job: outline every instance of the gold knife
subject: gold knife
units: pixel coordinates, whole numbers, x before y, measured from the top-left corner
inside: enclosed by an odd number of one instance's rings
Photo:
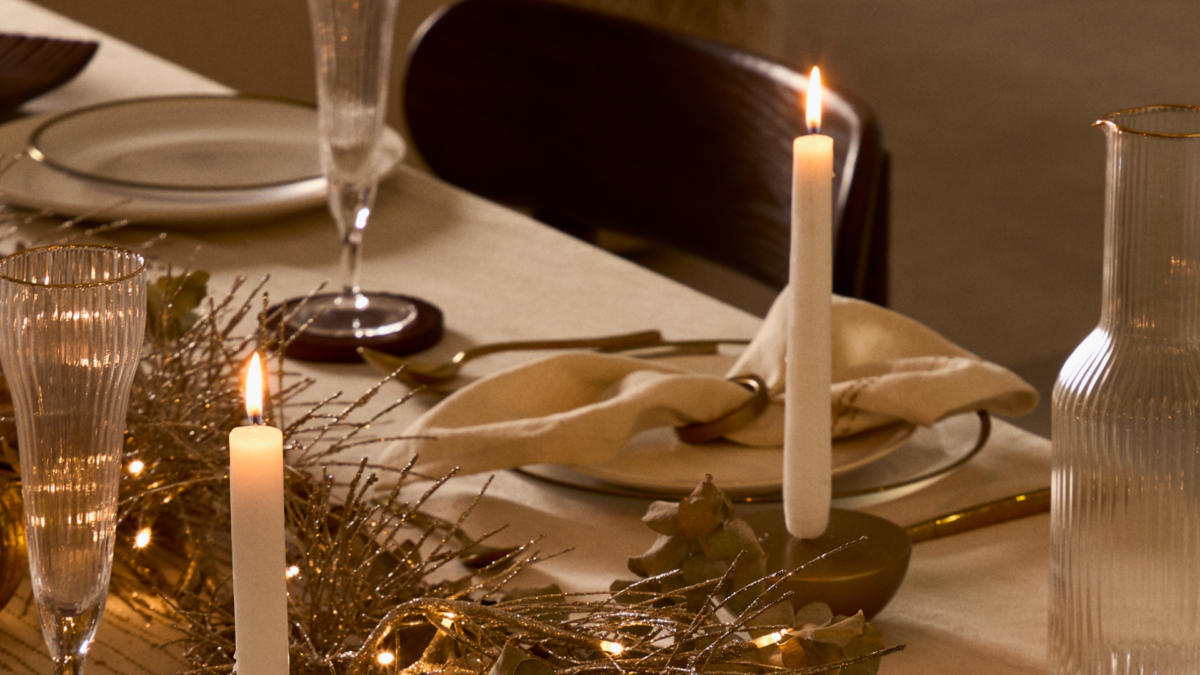
[[[1050,511],[1050,488],[1047,487],[993,501],[958,512],[944,515],[911,526],[905,529],[913,543],[944,537]]]

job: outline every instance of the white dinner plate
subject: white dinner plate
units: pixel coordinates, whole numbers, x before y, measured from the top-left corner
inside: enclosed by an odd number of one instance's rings
[[[540,465],[523,467],[517,471],[551,483],[601,493],[650,499],[678,499],[690,493],[709,473],[728,496],[741,501],[777,501],[781,498],[782,476],[782,451],[779,447],[754,449],[724,444],[687,446],[674,439],[669,430],[657,430],[637,437],[629,449],[607,465],[583,467]],[[906,495],[931,485],[964,464],[982,449],[990,433],[990,417],[984,412],[953,416],[927,428],[896,425],[834,444],[833,494],[835,507],[857,508]],[[847,457],[839,458],[838,451],[848,451]]]
[[[556,465],[540,465],[523,468],[526,472],[562,480],[573,473],[600,483],[640,492],[669,495],[687,495],[711,473],[720,488],[732,496],[761,494],[781,490],[782,449],[746,447],[729,442],[713,442],[693,445],[680,441],[671,428],[658,428],[646,431],[634,437],[627,448],[614,459],[602,465],[565,467]],[[916,429],[912,425],[899,423],[833,442],[832,475],[839,476],[883,458],[903,445]]]
[[[126,220],[164,224],[237,222],[275,216],[318,206],[325,202],[326,182],[320,174],[315,108],[282,100],[237,96],[192,96],[120,101],[56,115],[19,120],[0,127],[0,154],[8,156],[29,152],[0,175],[0,199],[17,206],[99,221]],[[395,130],[387,128],[383,138],[385,169],[391,171],[405,155],[405,143]]]

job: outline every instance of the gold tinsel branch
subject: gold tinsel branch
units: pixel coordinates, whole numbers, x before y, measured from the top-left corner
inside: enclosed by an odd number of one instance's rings
[[[780,620],[789,595],[768,592],[779,576],[737,588],[757,562],[736,560],[719,577],[689,584],[678,569],[597,594],[566,594],[557,589],[512,589],[519,572],[544,559],[531,542],[503,549],[467,535],[464,525],[473,506],[451,523],[423,511],[447,476],[413,496],[414,467],[379,467],[357,458],[363,445],[387,440],[367,436],[370,425],[404,402],[403,398],[367,414],[367,404],[379,394],[383,381],[352,400],[337,396],[303,402],[314,382],[285,371],[280,337],[263,327],[271,324],[264,311],[254,312],[264,283],[245,290],[242,279],[221,299],[207,298],[206,273],[168,273],[152,283],[147,345],[130,401],[113,590],[148,614],[163,603],[180,628],[180,647],[196,675],[226,675],[233,670],[234,629],[229,557],[228,433],[243,422],[240,374],[252,350],[264,354],[278,377],[268,402],[267,416],[285,434],[287,543],[291,672],[298,675],[365,675],[435,673],[475,673],[493,675],[703,673],[873,673],[884,649],[810,665],[793,645],[820,639],[822,628]],[[381,497],[374,488],[381,474],[392,473],[397,487]],[[354,466],[353,478],[340,485],[326,468]]]

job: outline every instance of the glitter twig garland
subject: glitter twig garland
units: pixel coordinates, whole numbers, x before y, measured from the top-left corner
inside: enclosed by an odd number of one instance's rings
[[[808,668],[783,668],[775,644],[758,645],[751,636],[792,628],[769,623],[773,608],[789,596],[743,598],[732,606],[724,589],[740,568],[736,562],[722,578],[695,585],[679,584],[680,571],[651,578],[617,591],[595,594],[563,594],[555,588],[513,592],[509,583],[521,571],[543,559],[530,542],[514,548],[495,548],[467,536],[462,527],[470,508],[453,523],[431,517],[421,509],[449,477],[436,481],[411,503],[401,498],[401,486],[411,483],[412,467],[379,467],[357,459],[354,478],[340,486],[324,467],[346,466],[362,445],[387,440],[364,436],[368,426],[404,402],[404,398],[356,421],[386,380],[349,402],[337,397],[300,404],[314,382],[283,372],[279,337],[267,334],[263,315],[251,335],[236,336],[237,327],[250,318],[265,281],[249,289],[246,300],[236,300],[246,282],[240,279],[221,300],[205,299],[206,274],[167,274],[154,284],[150,336],[130,402],[113,591],[149,615],[156,596],[179,621],[181,650],[198,675],[231,673],[234,632],[228,553],[228,431],[242,421],[238,373],[252,349],[263,346],[279,377],[268,402],[267,417],[284,430],[288,464],[286,498],[292,672],[301,675],[374,675],[380,673],[561,673],[787,673],[850,672],[895,648]],[[391,472],[397,485],[386,497],[370,496],[380,474]]]

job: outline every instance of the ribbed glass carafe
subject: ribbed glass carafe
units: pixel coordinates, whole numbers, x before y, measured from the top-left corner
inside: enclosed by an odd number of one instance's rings
[[[1115,112],[1096,123],[1106,134],[1108,151],[1102,315],[1098,326],[1066,361],[1053,391],[1049,662],[1051,674],[1200,673],[1200,107],[1158,106]]]

